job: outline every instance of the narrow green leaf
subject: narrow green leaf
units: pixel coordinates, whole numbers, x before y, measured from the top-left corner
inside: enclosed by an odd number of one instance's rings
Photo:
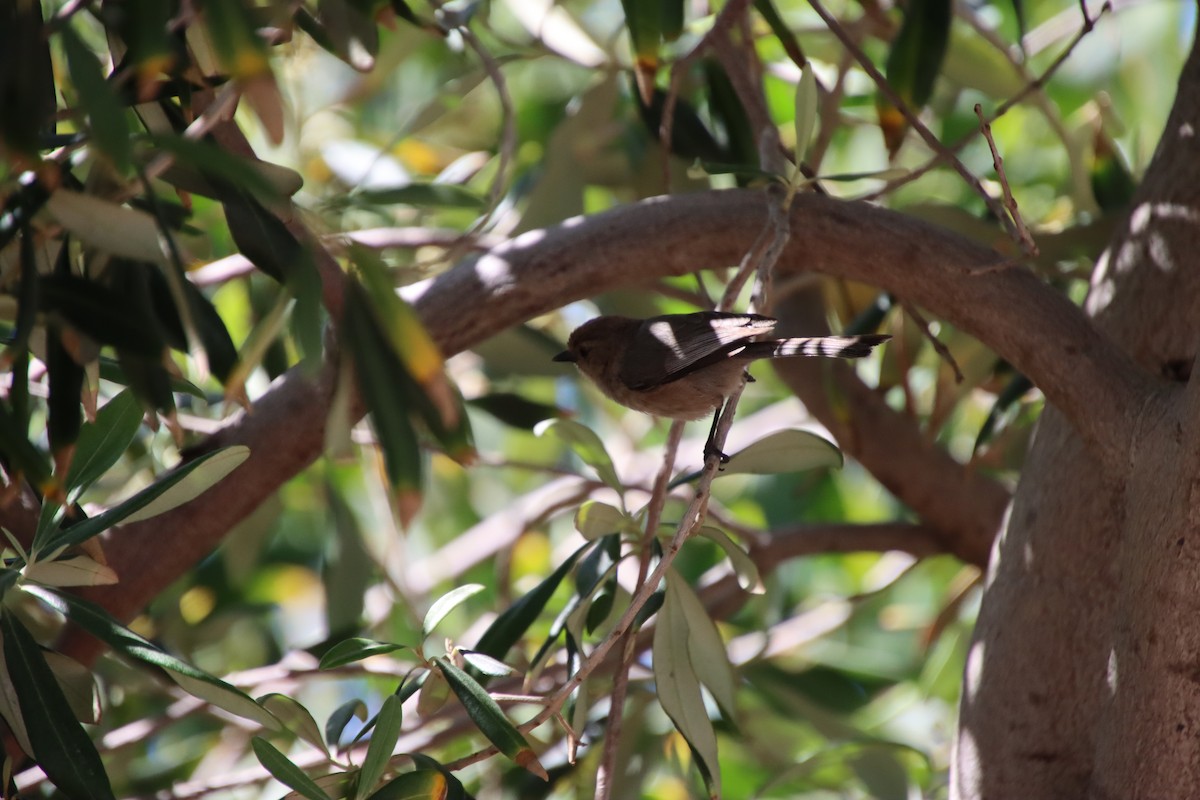
[[[263,738],[256,736],[251,739],[252,748],[257,759],[268,772],[282,783],[310,800],[330,800],[329,795],[311,778],[281,752]]]
[[[633,519],[619,509],[599,501],[589,500],[582,504],[576,513],[574,521],[576,528],[583,537],[590,541],[596,540],[610,534],[629,531],[634,525]]]
[[[736,681],[724,643],[708,612],[687,582],[677,572],[669,571],[667,577],[667,603],[675,603],[674,614],[681,615],[686,624],[689,657],[697,677],[704,686],[708,688],[725,716],[732,720],[735,715],[735,701],[734,696]]]
[[[171,184],[190,192],[222,201],[246,191],[260,203],[276,203],[293,194],[302,187],[302,178],[294,171],[269,162],[247,159],[230,152],[209,141],[189,139],[177,134],[151,135],[148,142],[157,150],[165,150],[175,157],[176,166],[163,177]]]
[[[13,471],[21,473],[35,488],[44,493],[53,490],[50,468],[44,456],[29,440],[25,429],[11,413],[6,403],[0,400],[0,452],[4,453],[9,460]]]
[[[342,704],[330,714],[325,726],[325,737],[327,742],[334,747],[338,747],[345,729],[351,719],[356,717],[360,720],[367,720],[367,708],[361,699],[354,699]]]
[[[400,735],[403,716],[401,699],[393,694],[385,698],[381,709],[376,718],[376,722],[361,769],[354,800],[364,800],[370,793],[386,770]]]
[[[183,285],[185,294],[190,305],[193,319],[200,342],[204,349],[211,372],[222,384],[226,383],[238,361],[238,352],[226,325],[214,305],[192,282],[184,280]]]
[[[406,370],[384,333],[378,325],[365,292],[357,283],[350,283],[346,295],[342,332],[348,350],[353,359],[359,387],[371,417],[371,422],[384,457],[385,468],[400,511],[402,523],[406,526],[415,515],[421,500],[422,459],[418,441],[410,417],[410,409],[398,405],[395,398],[404,396],[406,387],[399,378]]]
[[[660,704],[697,756],[696,761],[711,795],[720,797],[720,774],[717,758],[717,743],[712,723],[705,710],[700,682],[693,667],[688,639],[688,621],[670,589],[672,578],[668,572],[668,590],[656,621],[652,648],[655,683]]]
[[[99,409],[94,422],[83,425],[76,444],[76,451],[64,485],[67,495],[68,502],[72,502],[118,461],[130,445],[143,419],[143,410],[131,391],[123,391]],[[78,395],[74,401],[78,406]]]
[[[11,611],[6,608],[0,613],[0,634],[3,638],[3,652],[6,666],[16,692],[35,759],[50,780],[68,797],[106,800],[114,797],[104,766],[91,740],[74,716],[37,643]]]
[[[757,567],[746,551],[721,530],[712,526],[705,525],[701,527],[699,534],[719,545],[729,558],[735,572],[739,586],[745,591],[754,594],[763,594],[765,590]]]
[[[602,481],[618,492],[623,492],[623,487],[617,475],[612,461],[599,436],[589,428],[573,420],[565,419],[551,419],[541,423],[533,429],[536,435],[542,436],[549,432],[572,449],[585,463],[594,469]]]
[[[841,452],[836,446],[819,436],[802,430],[786,429],[769,435],[755,442],[732,456],[721,474],[781,474],[820,468],[840,468],[844,462]]]
[[[40,278],[39,294],[42,312],[59,315],[74,327],[99,343],[111,345],[130,354],[153,358],[161,358],[165,344],[153,319],[146,314],[146,307],[132,294],[74,275],[47,275]]]
[[[375,322],[393,352],[406,367],[394,375],[398,383],[400,404],[412,410],[452,458],[461,463],[470,463],[476,455],[462,399],[445,374],[443,354],[412,307],[397,295],[393,281],[380,257],[366,248],[355,246],[351,248],[352,259],[358,270],[361,285]]]
[[[164,490],[158,493],[147,503],[141,505],[124,519],[125,524],[148,519],[190,502],[221,481],[247,460],[251,454],[249,448],[241,445],[235,445],[208,454],[186,465],[180,471],[187,469],[187,474],[174,481]]]
[[[80,400],[85,377],[84,369],[70,355],[62,342],[62,326],[50,321],[46,326],[46,362],[49,388],[47,432],[52,452],[75,443],[80,435],[83,418]]]
[[[507,718],[499,706],[479,683],[467,673],[455,666],[446,657],[437,657],[435,661],[449,685],[464,707],[468,715],[484,735],[503,754],[524,768],[545,779],[546,774],[525,738]]]
[[[795,146],[797,159],[802,159],[812,138],[818,115],[818,95],[815,74],[811,66],[801,71],[801,76],[796,88],[795,105],[794,129],[796,140]]]
[[[463,650],[459,651],[465,663],[481,674],[490,677],[501,677],[511,675],[516,672],[513,668],[496,659],[486,655]]]
[[[186,691],[234,714],[256,722],[272,730],[279,730],[283,727],[278,720],[243,692],[211,675],[163,651],[155,645],[122,625],[101,608],[71,593],[59,592],[32,584],[24,584],[22,590],[45,603],[118,652],[132,658],[165,670]]]
[[[931,97],[936,78],[941,71],[950,36],[950,29],[953,16],[951,0],[911,0],[905,7],[901,28],[892,42],[885,66],[885,73],[889,85],[913,113],[919,112]],[[907,131],[908,124],[901,113],[881,91],[877,96],[876,106],[889,153],[894,155],[899,148]]]
[[[454,589],[438,598],[430,607],[425,616],[422,627],[422,639],[426,638],[435,627],[455,608],[463,602],[486,588],[483,584],[465,584]]]
[[[319,669],[325,670],[335,668],[376,655],[384,654],[402,649],[407,649],[407,645],[388,643],[362,638],[352,638],[341,642],[328,650],[321,658],[319,664]]]
[[[634,53],[638,61],[656,64],[659,45],[663,38],[663,18],[659,0],[621,0]]]
[[[592,545],[588,544],[578,549],[570,556],[549,576],[497,617],[479,639],[473,650],[501,660],[527,630],[540,614],[562,580],[569,572],[581,554]]]
[[[466,404],[480,409],[506,425],[525,430],[533,430],[540,421],[563,416],[565,412],[556,406],[530,400],[519,394],[507,392],[493,392],[466,400]]]
[[[295,699],[289,696],[277,693],[271,693],[255,699],[257,703],[281,722],[285,728],[329,756],[329,751],[316,722],[309,711]]]
[[[35,542],[34,555],[79,544],[119,523],[150,517],[193,499],[230,472],[247,458],[250,451],[243,446],[235,446],[205,454],[169,473],[153,484],[100,515],[78,522],[48,535],[40,545]],[[215,460],[211,467],[201,470]]]
[[[277,281],[287,285],[297,294],[296,273],[312,264],[310,259],[306,257],[304,248],[278,217],[273,214],[257,199],[241,186],[211,178],[219,196],[231,236],[240,253],[260,270]]]
[[[87,112],[93,139],[96,146],[110,158],[119,171],[124,172],[129,168],[131,157],[131,140],[124,107],[113,88],[105,79],[99,61],[78,36],[70,23],[60,27],[60,35],[69,70],[80,102]]]

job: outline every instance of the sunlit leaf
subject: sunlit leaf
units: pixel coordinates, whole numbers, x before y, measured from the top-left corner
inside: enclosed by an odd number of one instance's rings
[[[625,532],[632,529],[634,525],[633,520],[620,510],[610,505],[590,499],[580,506],[575,516],[575,527],[587,540],[595,540],[609,534]]]
[[[550,433],[572,449],[584,463],[592,467],[603,482],[619,492],[623,489],[610,457],[599,436],[589,428],[573,420],[559,418],[545,421],[537,425],[534,430],[535,434],[542,436]]]
[[[763,594],[765,590],[757,567],[746,551],[721,530],[712,526],[704,525],[699,531],[701,535],[719,545],[729,558],[736,574],[739,586],[745,591],[755,594]]]
[[[802,430],[786,429],[769,435],[755,442],[732,456],[720,474],[781,474],[821,468],[841,468],[843,461],[842,453],[836,446],[819,436]]]
[[[105,252],[143,262],[164,263],[165,258],[157,224],[152,215],[87,194],[59,188],[47,200],[46,209],[69,231],[83,241]]]
[[[49,586],[70,587],[111,585],[118,582],[118,577],[115,571],[106,565],[101,564],[86,556],[76,556],[71,558],[48,561],[37,561],[24,567],[23,573],[26,578]]]
[[[270,693],[256,699],[256,702],[280,721],[284,727],[328,756],[329,752],[318,726],[309,711],[294,698],[278,693]]]
[[[459,651],[465,663],[483,675],[490,677],[501,677],[514,674],[515,670],[502,662],[486,655],[469,651]]]
[[[236,445],[213,452],[185,465],[179,471],[188,470],[181,476],[139,508],[124,518],[126,524],[154,517],[191,501],[222,480],[240,466],[251,455],[248,447]],[[177,473],[172,473],[167,477],[174,477]]]
[[[818,114],[818,97],[816,80],[814,70],[810,67],[801,71],[801,77],[797,84],[795,99],[795,110],[794,127],[797,157],[801,159],[809,144],[816,126]]]
[[[453,610],[472,596],[486,589],[485,585],[472,583],[459,586],[438,598],[430,607],[425,616],[422,626],[422,639],[426,638],[435,627]]]

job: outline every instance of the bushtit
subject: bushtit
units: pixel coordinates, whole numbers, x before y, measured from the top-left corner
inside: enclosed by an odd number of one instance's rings
[[[607,315],[590,320],[571,333],[567,348],[553,360],[572,362],[610,398],[634,410],[672,419],[695,420],[718,409],[740,383],[747,363],[757,359],[803,356],[855,358],[869,354],[874,347],[891,337],[884,335],[834,336],[802,338],[758,338],[771,333],[777,320],[760,315],[719,312],[700,312],[639,319]],[[713,447],[711,431],[704,455],[721,454]]]

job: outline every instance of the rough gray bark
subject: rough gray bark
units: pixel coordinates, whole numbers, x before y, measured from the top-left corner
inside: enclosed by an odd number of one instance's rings
[[[1160,386],[1128,420],[1128,452],[1102,466],[1081,442],[1072,423],[1054,409],[1044,413],[1016,494],[1007,529],[997,547],[969,661],[962,702],[958,750],[952,778],[953,796],[963,798],[1155,798],[1200,796],[1200,536],[1197,490],[1198,433],[1195,396],[1200,377],[1185,385],[1200,338],[1200,176],[1200,50],[1194,48],[1181,77],[1173,111],[1128,219],[1098,264],[1087,308],[1099,325],[1151,375],[1176,379],[1174,384]]]

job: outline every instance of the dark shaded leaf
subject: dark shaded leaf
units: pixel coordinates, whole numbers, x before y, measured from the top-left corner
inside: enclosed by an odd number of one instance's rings
[[[68,797],[106,799],[114,796],[101,760],[90,738],[75,718],[37,643],[11,611],[6,608],[0,613],[0,631],[3,635],[3,650],[6,668],[15,688],[35,759],[51,781]]]
[[[60,27],[60,35],[69,70],[80,102],[87,113],[93,141],[99,150],[107,155],[119,171],[123,172],[129,168],[132,155],[130,134],[124,106],[114,89],[105,79],[99,61],[78,36],[70,24]]]
[[[905,8],[903,23],[891,45],[885,67],[888,83],[913,113],[919,112],[929,100],[937,77],[940,73],[949,41],[952,12],[952,0],[911,0]],[[902,115],[881,92],[877,97],[877,110],[889,153],[893,154],[899,149],[909,125]]]
[[[0,2],[0,89],[0,144],[9,149],[12,155],[21,155],[32,165],[40,148],[39,138],[45,125],[51,135],[55,129],[52,115],[56,107],[56,94],[49,42],[43,31],[42,3],[37,2]],[[8,242],[0,238],[0,250]],[[23,215],[18,224],[28,220],[28,215]]]
[[[410,418],[411,410],[396,401],[409,394],[402,378],[406,370],[384,333],[380,329],[365,292],[357,283],[349,283],[346,295],[342,332],[347,349],[352,358],[359,388],[371,416],[371,422],[384,457],[385,470],[399,508],[403,524],[408,525],[419,508],[421,500],[422,458],[417,437]]]
[[[577,559],[590,547],[590,543],[573,552],[555,571],[496,618],[480,638],[473,650],[502,661],[509,650],[529,628],[540,614],[558,586],[574,565]]]
[[[40,278],[39,292],[42,310],[57,315],[99,343],[112,345],[125,353],[159,359],[163,354],[164,343],[156,322],[145,312],[151,305],[148,296],[133,296],[130,292],[117,290],[75,275],[47,275]],[[136,295],[143,290],[126,285]]]
[[[352,638],[339,643],[330,649],[320,658],[319,669],[323,670],[335,668],[373,656],[387,653],[402,649],[409,649],[406,645],[382,642],[364,638]]]
[[[468,715],[485,736],[500,752],[520,766],[542,777],[547,777],[535,754],[524,737],[507,718],[499,706],[475,679],[454,665],[445,657],[439,657],[434,660],[449,685],[464,707]]]
[[[554,405],[536,402],[516,393],[502,392],[494,392],[467,400],[466,404],[480,409],[509,426],[525,430],[532,430],[540,421],[564,416],[566,412]]]
[[[281,752],[263,738],[256,736],[251,739],[252,748],[257,759],[268,772],[282,783],[310,800],[330,800],[329,796],[302,770],[292,762]]]

